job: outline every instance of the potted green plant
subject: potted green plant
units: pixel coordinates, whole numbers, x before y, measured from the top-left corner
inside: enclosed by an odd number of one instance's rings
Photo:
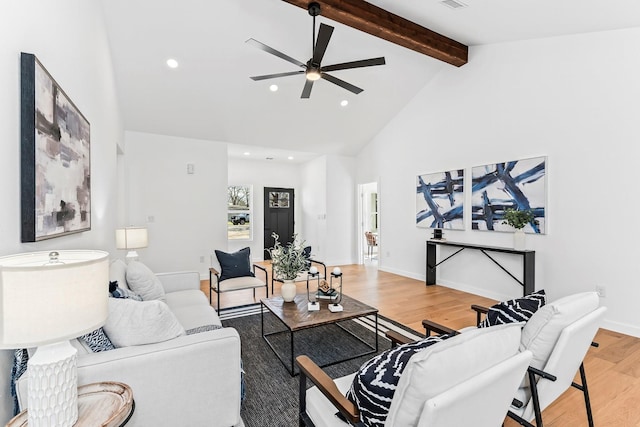
[[[298,241],[297,233],[293,235],[293,240],[286,245],[282,245],[277,234],[273,232],[272,236],[275,240],[274,246],[268,249],[272,262],[274,278],[285,281],[281,287],[281,293],[284,301],[289,302],[293,301],[296,294],[296,286],[294,281],[300,273],[306,270],[308,265],[308,261],[304,254],[305,241]]]
[[[502,223],[511,226],[516,230],[514,234],[514,249],[519,250],[525,250],[525,235],[523,229],[526,225],[531,223],[537,225],[538,223],[532,210],[520,210],[509,208],[506,209]]]
[[[518,210],[509,208],[505,211],[503,224],[507,224],[514,228],[518,230],[523,229],[527,224],[531,223],[538,224],[538,222],[535,218],[534,214],[532,210]]]

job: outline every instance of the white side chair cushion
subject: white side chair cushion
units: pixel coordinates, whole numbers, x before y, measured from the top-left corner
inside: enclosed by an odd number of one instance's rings
[[[126,275],[127,265],[123,261],[119,259],[115,259],[110,263],[110,267],[109,276],[110,281],[117,281],[119,287],[123,288],[130,289],[127,283],[126,279]]]
[[[314,423],[316,427],[344,427],[349,425],[333,414],[339,412],[322,393],[314,386],[307,390],[306,395],[307,413]],[[334,380],[336,385],[344,396],[349,389],[355,376],[355,373]]]
[[[396,426],[417,425],[426,401],[469,378],[492,367],[517,353],[521,336],[521,324],[515,323],[471,330],[455,336],[415,354],[410,360],[402,374],[391,404],[385,425]]]
[[[136,293],[141,296],[144,301],[157,300],[165,300],[165,292],[161,282],[149,268],[144,264],[138,261],[132,261],[127,265],[126,277],[129,288]]]
[[[523,327],[520,350],[530,350],[533,354],[531,366],[543,370],[563,328],[598,308],[599,298],[596,292],[586,292],[567,296],[546,305],[539,309]]]
[[[240,277],[228,279],[222,281],[218,283],[218,292],[224,292],[245,289],[256,288],[265,286],[265,282],[255,277],[248,276],[244,277]]]

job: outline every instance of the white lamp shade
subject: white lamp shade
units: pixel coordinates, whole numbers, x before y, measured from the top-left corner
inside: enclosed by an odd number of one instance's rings
[[[20,254],[0,258],[0,348],[28,348],[70,339],[92,331],[104,324],[108,315],[108,288],[109,272],[108,253],[101,251],[70,250],[58,252],[58,263],[50,263],[50,251]]]
[[[146,227],[129,227],[122,229],[116,229],[116,245],[117,249],[131,249],[146,248],[148,245],[148,232]]]

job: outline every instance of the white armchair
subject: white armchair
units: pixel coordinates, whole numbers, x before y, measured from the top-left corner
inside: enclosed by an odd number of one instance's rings
[[[531,360],[530,351],[519,352],[521,325],[513,324],[481,329],[458,335],[424,349],[410,358],[400,378],[391,403],[385,425],[445,427],[471,425],[482,427],[497,427],[503,422],[510,404]],[[349,425],[364,426],[360,419],[358,408],[344,396],[356,374],[332,380],[306,356],[300,356],[295,360],[300,368],[300,426],[333,427],[343,427]],[[315,386],[306,391],[306,379],[311,379]]]
[[[531,421],[535,420],[536,427],[543,427],[542,411],[572,386],[583,393],[588,423],[590,427],[594,425],[586,376],[583,361],[590,346],[598,346],[593,341],[606,311],[606,307],[599,307],[599,298],[596,292],[585,292],[567,296],[547,304],[535,312],[523,327],[521,349],[531,351],[533,355],[532,362],[526,377],[515,395],[514,403],[507,414],[522,426],[533,427]],[[429,335],[431,331],[439,333],[451,333],[451,329],[444,327],[425,319],[422,323]],[[470,308],[476,311],[478,324],[488,308],[474,305]],[[572,381],[578,371],[580,375],[580,384]],[[461,333],[465,335],[470,328],[464,328]]]

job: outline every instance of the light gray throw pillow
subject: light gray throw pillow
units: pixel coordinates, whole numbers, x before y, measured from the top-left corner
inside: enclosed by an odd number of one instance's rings
[[[165,294],[164,289],[160,281],[150,269],[144,264],[138,261],[132,261],[127,265],[126,280],[130,289],[137,294],[141,296],[144,301],[155,300],[165,300]]]
[[[160,342],[169,340],[185,334],[185,330],[166,304],[160,300],[144,301],[138,301],[131,299],[109,298],[109,315],[103,328],[116,348]]]

